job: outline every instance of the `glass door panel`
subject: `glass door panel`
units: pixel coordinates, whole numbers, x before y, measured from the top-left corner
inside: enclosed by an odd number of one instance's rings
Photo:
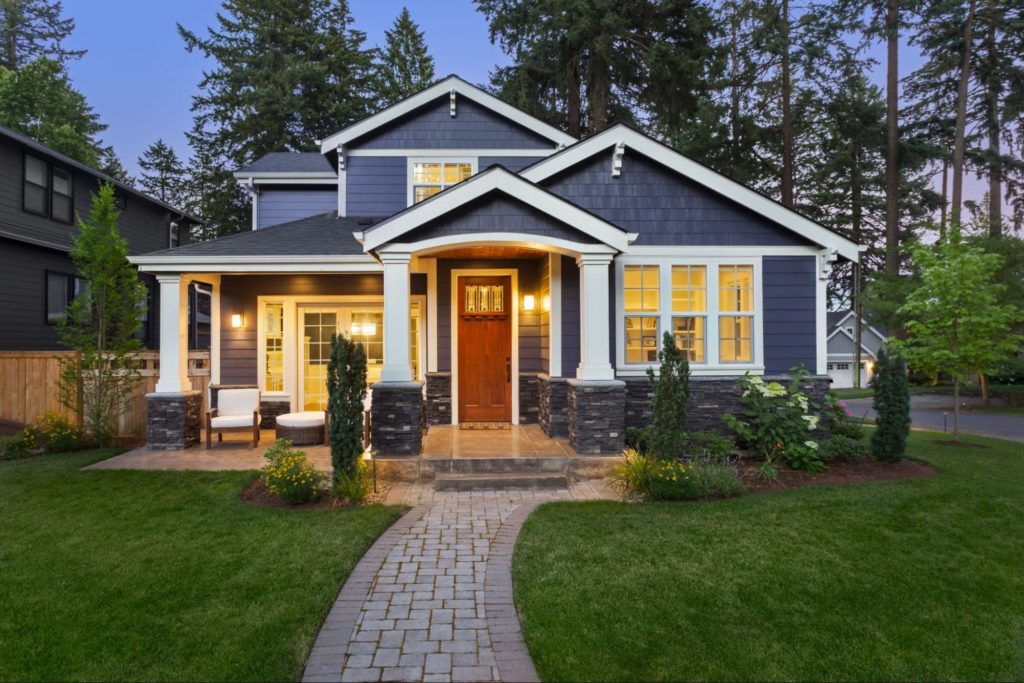
[[[302,410],[325,410],[327,405],[327,366],[331,350],[331,336],[337,332],[340,318],[339,311],[335,309],[301,309],[302,358],[301,377],[303,393]]]

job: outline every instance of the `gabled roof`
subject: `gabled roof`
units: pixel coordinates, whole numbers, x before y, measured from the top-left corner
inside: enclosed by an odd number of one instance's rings
[[[851,309],[841,311],[831,312],[827,312],[827,329],[830,330],[827,338],[830,339],[837,334],[842,333],[852,339],[854,338],[845,330],[844,323],[854,315]],[[873,333],[880,341],[884,341],[887,337],[884,333],[870,323],[866,318],[862,318],[863,329],[866,329]]]
[[[284,175],[295,175],[303,177],[336,177],[336,172],[333,166],[325,156],[319,152],[271,152],[238,170],[234,174],[236,178],[245,177],[258,177],[262,175],[271,175],[275,177],[280,177]]]
[[[499,165],[495,165],[480,173],[384,220],[363,232],[363,247],[368,252],[397,241],[402,236],[473,201],[492,193],[502,193],[522,202],[566,224],[617,251],[623,251],[635,237],[598,216],[528,181]]]
[[[172,206],[102,172],[67,156],[17,131],[4,126],[0,126],[0,135],[15,141],[26,147],[42,154],[46,155],[64,165],[72,167],[91,175],[102,181],[111,183],[115,187],[180,216],[183,220],[187,220],[195,223],[202,223],[200,219],[178,208]]]
[[[575,138],[507,103],[455,75],[449,75],[423,90],[400,101],[322,140],[320,144],[322,153],[333,151],[338,147],[358,138],[452,92],[459,96],[463,96],[484,107],[543,137],[552,141],[553,145],[570,145],[576,142]]]
[[[630,153],[638,153],[721,195],[825,248],[833,250],[839,255],[852,261],[857,259],[859,252],[866,249],[799,213],[689,158],[675,150],[623,124],[618,124],[558,152],[520,171],[521,176],[534,183],[539,183],[599,153],[608,152],[621,143],[625,146],[623,166],[628,167]],[[612,165],[612,158],[609,153],[609,173]]]

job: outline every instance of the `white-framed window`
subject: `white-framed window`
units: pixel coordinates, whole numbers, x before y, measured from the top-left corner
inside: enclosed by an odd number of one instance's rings
[[[477,160],[474,156],[465,158],[409,158],[409,181],[408,202],[409,206],[423,201],[449,187],[467,179],[476,173],[477,167]]]
[[[848,363],[839,363],[835,364],[835,369],[838,370],[849,370],[850,368],[850,364]]]
[[[615,261],[617,321],[617,337],[622,340],[616,353],[617,370],[623,374],[642,374],[649,367],[656,367],[662,332],[670,330],[678,348],[684,351],[695,372],[707,374],[728,374],[763,371],[760,258],[755,256],[702,258],[690,257],[622,256]]]

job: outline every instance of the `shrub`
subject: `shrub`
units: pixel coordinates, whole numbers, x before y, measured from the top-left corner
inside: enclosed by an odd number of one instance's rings
[[[625,442],[627,448],[643,453],[647,452],[647,427],[629,427],[626,431]]]
[[[742,481],[734,469],[727,465],[700,460],[689,462],[679,460],[659,458],[628,449],[623,460],[617,467],[612,479],[612,484],[626,493],[641,496],[648,500],[661,501],[676,501],[709,498],[730,497],[740,494],[744,489]]]
[[[685,425],[687,400],[689,396],[689,379],[690,373],[688,361],[676,344],[671,332],[665,331],[659,357],[660,365],[657,377],[649,367],[647,374],[653,386],[654,394],[651,406],[651,418],[646,433],[646,451],[665,458],[677,457],[683,453],[686,442]]]
[[[851,414],[844,401],[839,400],[834,394],[828,393],[826,399],[825,413],[829,420],[830,435],[843,436],[853,439],[861,439],[864,435],[864,431],[860,421]]]
[[[366,392],[367,363],[364,351],[361,345],[341,335],[331,335],[331,353],[328,363],[327,388],[328,392],[329,434],[333,476],[336,483],[342,476],[358,477],[358,465],[363,450],[363,437],[364,403]]]
[[[652,468],[655,458],[644,455],[641,451],[634,448],[627,448],[624,453],[623,459],[616,465],[611,477],[611,485],[626,494],[640,495],[647,496],[650,492],[650,484]]]
[[[345,499],[352,505],[359,505],[365,503],[369,498],[373,487],[372,480],[369,474],[369,466],[361,459],[357,465],[357,472],[353,475],[345,474],[335,478],[333,486],[335,496],[340,499]]]
[[[738,436],[742,445],[751,450],[755,458],[765,461],[770,468],[779,459],[795,469],[820,471],[824,466],[817,454],[818,445],[811,437],[811,431],[818,426],[819,416],[812,413],[812,406],[806,395],[800,390],[800,386],[807,373],[803,368],[794,368],[790,370],[791,380],[788,387],[776,382],[765,383],[761,378],[747,373],[741,380],[742,391],[741,402],[744,406],[743,419],[730,414],[724,415],[723,420]]]
[[[883,348],[879,353],[875,372],[871,384],[874,393],[873,406],[876,412],[876,428],[871,438],[871,451],[875,458],[882,461],[897,462],[904,457],[910,426],[910,401],[905,362],[899,354],[889,352]]]
[[[83,428],[57,413],[50,412],[39,416],[30,428],[34,435],[36,443],[47,453],[65,452],[85,449],[90,446]]]
[[[14,460],[29,457],[36,454],[38,450],[38,446],[36,442],[34,433],[29,427],[21,430],[14,436],[0,439],[0,460]]]
[[[308,461],[305,452],[291,449],[291,443],[279,438],[265,455],[269,463],[262,469],[262,478],[269,491],[286,503],[295,505],[311,502],[319,496],[322,477]]]
[[[736,447],[731,439],[713,432],[705,431],[693,431],[686,434],[686,453],[690,456],[708,459],[716,462],[728,458]]]
[[[822,461],[836,461],[857,462],[863,460],[869,456],[869,449],[863,439],[851,437],[839,434],[834,434],[821,443],[818,450],[818,455]]]

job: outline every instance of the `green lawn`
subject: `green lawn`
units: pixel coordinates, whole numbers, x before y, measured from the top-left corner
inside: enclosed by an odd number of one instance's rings
[[[311,643],[343,580],[375,538],[401,514],[396,508],[372,507],[354,510],[273,510],[250,507],[238,495],[253,473],[79,471],[80,467],[113,454],[108,450],[0,463],[0,680],[297,680]]]
[[[964,439],[985,449],[936,446],[936,434],[914,433],[911,438],[911,453],[936,465],[940,475],[924,480],[814,488],[701,504],[556,503],[542,507],[530,517],[518,541],[513,570],[526,639],[543,680],[1019,680],[1024,679],[1024,444],[970,437]]]

